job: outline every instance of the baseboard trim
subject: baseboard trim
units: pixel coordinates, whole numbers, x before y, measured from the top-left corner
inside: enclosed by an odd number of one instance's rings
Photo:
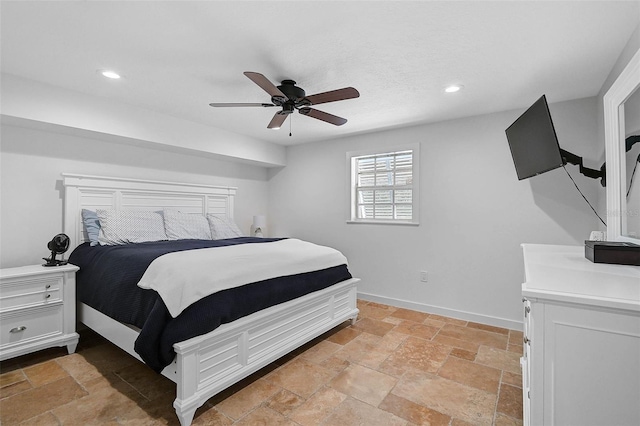
[[[364,300],[418,311],[440,315],[463,320],[468,321],[515,330],[523,331],[523,323],[519,321],[462,311],[409,301],[366,293],[358,292],[358,298]]]

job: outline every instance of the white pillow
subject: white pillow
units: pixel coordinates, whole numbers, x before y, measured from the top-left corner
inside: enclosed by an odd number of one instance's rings
[[[216,240],[219,239],[242,237],[243,235],[239,228],[237,226],[234,221],[224,216],[219,216],[211,214],[207,214],[207,219],[209,223],[211,234],[212,239]]]
[[[210,227],[206,217],[201,214],[194,214],[186,213],[175,210],[164,209],[164,224],[166,235],[169,240],[192,239],[211,240],[211,235]]]
[[[154,241],[167,240],[162,212],[156,211],[124,210],[104,209],[95,210],[101,226],[99,233],[98,240],[101,245],[114,245]]]

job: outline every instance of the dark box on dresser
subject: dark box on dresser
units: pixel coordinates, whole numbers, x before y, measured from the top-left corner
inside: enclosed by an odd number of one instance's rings
[[[640,266],[640,245],[627,242],[587,241],[585,243],[585,257],[595,263],[602,263]]]

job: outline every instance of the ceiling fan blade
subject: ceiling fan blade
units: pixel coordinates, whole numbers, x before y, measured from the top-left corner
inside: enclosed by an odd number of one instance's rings
[[[244,75],[250,79],[256,84],[268,93],[271,97],[281,97],[286,100],[288,98],[272,83],[263,75],[259,73],[255,72],[244,72]]]
[[[274,116],[268,125],[267,128],[272,129],[279,129],[282,125],[286,119],[289,114],[286,114],[281,111],[278,111]]]
[[[210,103],[209,105],[212,107],[271,107],[275,106],[275,105],[267,103]]]
[[[322,111],[311,108],[305,107],[299,109],[299,112],[304,115],[338,126],[345,124],[348,120]]]
[[[351,87],[346,87],[348,88],[339,89],[331,91],[319,93],[314,95],[306,96],[306,99],[311,102],[311,105],[315,105],[325,103],[343,100],[355,98],[359,98],[359,92],[355,88]]]

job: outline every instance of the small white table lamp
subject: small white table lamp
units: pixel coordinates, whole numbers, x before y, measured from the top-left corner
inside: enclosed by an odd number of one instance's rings
[[[253,216],[253,236],[256,237],[263,237],[263,231],[265,230],[266,224],[266,217],[263,215],[257,215]]]

